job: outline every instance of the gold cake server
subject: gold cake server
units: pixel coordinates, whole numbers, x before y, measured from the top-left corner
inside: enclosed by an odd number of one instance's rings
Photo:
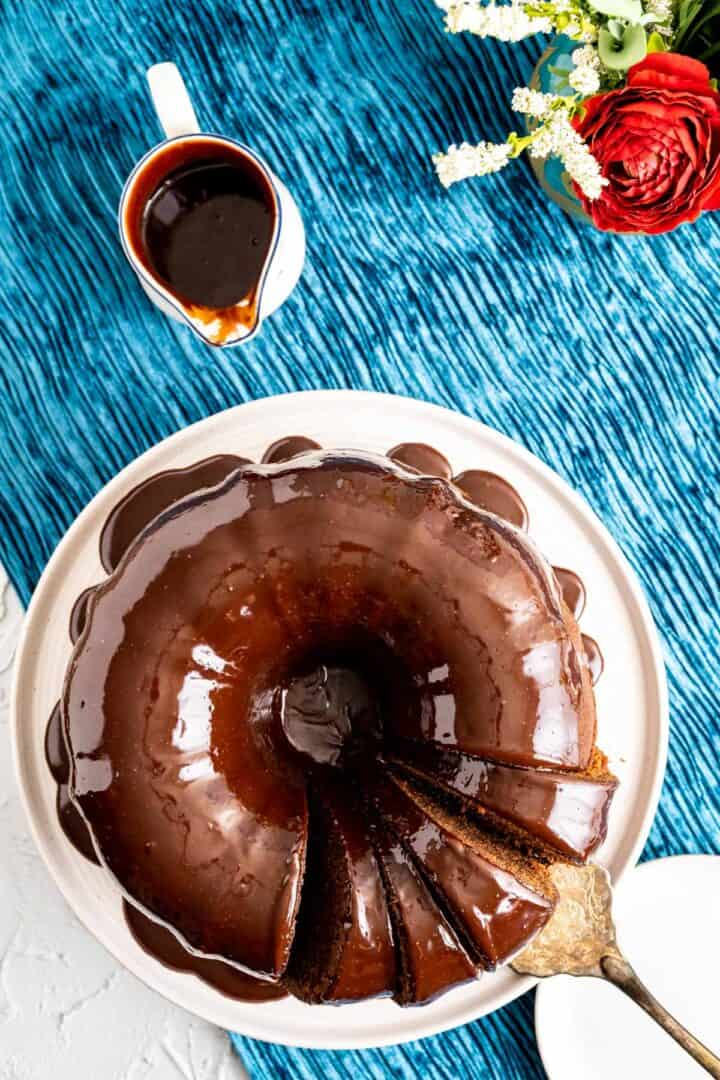
[[[553,866],[550,872],[559,897],[556,909],[546,926],[511,963],[516,972],[543,978],[558,974],[603,978],[616,986],[636,1003],[712,1076],[720,1080],[720,1059],[688,1031],[663,1007],[643,984],[618,946],[612,915],[612,888],[608,872],[595,864],[580,866],[559,863]]]

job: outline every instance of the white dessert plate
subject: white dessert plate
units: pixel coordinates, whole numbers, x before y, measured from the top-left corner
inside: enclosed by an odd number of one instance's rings
[[[339,1007],[305,1005],[293,999],[253,1005],[231,1000],[192,976],[167,969],[137,946],[124,923],[119,896],[108,875],[86,861],[70,845],[59,828],[55,811],[55,787],[45,763],[43,741],[48,716],[59,696],[70,651],[67,619],[80,591],[104,578],[98,555],[99,532],[112,507],[136,484],[161,470],[184,466],[216,453],[234,453],[258,460],[270,442],[290,434],[305,434],[327,448],[351,448],[383,452],[406,440],[432,444],[448,458],[456,472],[476,467],[500,474],[518,489],[530,512],[530,533],[553,564],[574,569],[587,585],[588,599],[580,628],[600,643],[606,667],[597,687],[599,741],[621,782],[611,811],[609,835],[599,856],[617,881],[638,860],[655,812],[665,765],[668,733],[667,691],[659,642],[650,612],[635,576],[616,544],[588,506],[548,467],[504,435],[459,414],[414,400],[366,392],[322,391],[277,396],[232,408],[179,432],[145,453],[116,476],[81,513],[53,554],[31,602],[16,663],[12,710],[17,772],[36,843],[65,898],[89,930],[132,972],[167,998],[213,1023],[263,1040],[316,1048],[363,1048],[415,1039],[465,1023],[496,1009],[529,989],[535,981],[504,969],[452,991],[424,1007],[402,1010],[387,999]]]
[[[713,1052],[720,1055],[720,1033],[717,983],[720,955],[720,856],[676,856],[642,864],[626,875],[614,894],[614,914],[620,946],[640,977],[661,1003]],[[598,979],[558,976],[541,983],[537,994],[535,1012],[536,1032],[543,1063],[551,1080],[603,1080],[645,1076],[660,1080],[700,1080],[708,1074],[635,1004],[612,986]]]

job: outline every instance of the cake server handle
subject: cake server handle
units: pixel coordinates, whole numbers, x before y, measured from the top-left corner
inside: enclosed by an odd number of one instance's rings
[[[642,982],[628,961],[619,951],[605,954],[600,960],[599,966],[602,976],[621,990],[645,1011],[655,1021],[716,1080],[720,1080],[720,1059],[686,1029],[663,1007]]]

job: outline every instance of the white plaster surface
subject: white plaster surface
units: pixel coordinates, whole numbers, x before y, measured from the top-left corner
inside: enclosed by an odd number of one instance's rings
[[[188,1014],[151,991],[117,963],[76,920],[50,878],[31,840],[19,796],[11,762],[8,712],[12,659],[22,620],[22,609],[0,566],[0,1080],[176,1080],[242,1080],[246,1076],[224,1032]]]

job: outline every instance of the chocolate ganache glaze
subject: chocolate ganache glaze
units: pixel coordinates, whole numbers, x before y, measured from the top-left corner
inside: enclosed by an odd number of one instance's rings
[[[255,1002],[275,1000],[287,996],[287,992],[281,984],[261,980],[244,973],[231,964],[190,953],[183,945],[174,932],[156,920],[150,918],[135,905],[123,900],[123,910],[127,924],[137,943],[146,951],[166,966],[174,970],[193,974],[226,996],[239,1000]]]
[[[528,528],[525,504],[505,480],[483,471],[463,473],[447,486],[452,469],[441,453],[423,444],[401,444],[388,456],[323,452],[305,436],[290,436],[269,446],[259,467],[233,455],[222,455],[145,480],[112,511],[101,535],[101,557],[110,579],[80,596],[69,629],[76,645],[62,704],[48,722],[47,758],[58,787],[59,823],[77,850],[111,870],[124,890],[128,924],[141,945],[169,967],[192,972],[229,996],[260,1001],[292,992],[309,1001],[347,1001],[390,992],[401,1005],[425,1000],[514,953],[548,917],[554,899],[541,873],[464,834],[452,812],[414,801],[412,784],[432,785],[493,826],[524,831],[556,856],[584,859],[604,838],[614,782],[593,746],[595,725],[590,677],[603,670],[599,649],[575,627],[585,601],[583,584],[571,571],[551,569],[517,530]],[[324,950],[314,949],[323,905],[336,913]],[[342,776],[363,778],[363,804],[348,795]]]

